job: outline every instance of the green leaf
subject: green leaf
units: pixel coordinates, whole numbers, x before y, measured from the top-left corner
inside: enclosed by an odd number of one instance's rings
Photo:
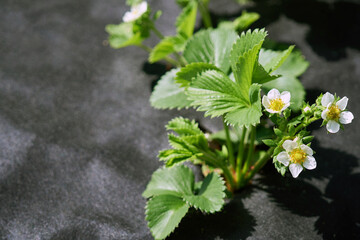
[[[248,95],[250,87],[253,81],[252,80],[254,69],[256,65],[259,51],[267,33],[264,29],[259,30],[255,29],[252,33],[250,30],[242,34],[241,36],[232,47],[230,57],[231,67],[236,81],[241,90],[243,95]]]
[[[285,61],[274,73],[275,74],[279,74],[285,76],[290,76],[297,77],[304,73],[308,67],[310,63],[306,61],[302,55],[300,51],[293,51]]]
[[[239,31],[243,31],[247,29],[249,26],[260,18],[260,16],[258,13],[252,12],[243,11],[240,17],[239,17],[234,20],[235,30]]]
[[[254,125],[254,126],[259,123],[260,123],[260,118],[262,115],[261,104],[260,89],[260,85],[256,84],[252,84],[249,91],[250,101],[250,105],[247,106],[243,108],[240,108],[229,113],[225,115],[225,121],[230,124],[236,126],[244,126],[249,127],[250,125]]]
[[[291,103],[290,108],[295,111],[297,111],[301,109],[303,101],[304,101],[305,97],[305,90],[303,86],[299,80],[297,78],[289,76],[283,76],[273,81],[263,84],[262,88],[266,93],[272,89],[275,88],[279,90],[280,92],[285,91],[289,91],[291,94]]]
[[[177,72],[175,79],[177,83],[181,84],[181,87],[188,87],[193,79],[197,77],[203,72],[207,70],[218,70],[220,71],[217,67],[211,64],[207,63],[191,63],[180,69],[181,70]]]
[[[252,82],[255,83],[263,84],[270,81],[274,80],[279,77],[281,76],[279,75],[272,75],[264,69],[264,67],[258,63],[255,63],[255,67],[252,78]]]
[[[111,47],[116,49],[121,48],[132,45],[137,45],[141,44],[144,39],[141,35],[141,32],[138,32],[134,33],[133,30],[133,24],[134,23],[131,22],[127,23],[122,23],[117,25],[111,24],[107,25],[105,30],[109,33],[109,42]]]
[[[185,216],[188,211],[189,207],[181,198],[171,195],[161,195],[154,197],[147,202],[146,209],[146,219],[151,232],[155,239],[163,239],[167,237],[178,225],[183,217]]]
[[[208,70],[203,73],[192,82],[186,92],[189,97],[189,99],[193,101],[191,105],[194,106],[198,106],[198,111],[205,111],[205,117],[210,115],[213,117],[219,116],[244,107],[248,105],[247,98],[242,95],[239,86],[231,80],[222,72],[214,70]]]
[[[126,4],[130,6],[133,6],[141,3],[143,0],[126,0]]]
[[[206,176],[202,183],[201,187],[197,195],[186,195],[182,198],[190,205],[205,212],[209,212],[212,213],[220,210],[224,204],[225,192],[224,194],[225,186],[223,181],[219,175],[213,172]]]
[[[261,49],[260,51],[259,58],[259,62],[264,68],[268,73],[272,73],[282,65],[291,53],[295,45],[291,45],[287,50],[283,51],[277,51]]]
[[[150,53],[149,58],[149,62],[152,63],[156,62],[166,57],[170,54],[174,52],[175,52],[174,45],[173,41],[169,37],[165,37],[167,38],[162,39],[153,49]]]
[[[170,167],[174,166],[174,165],[185,161],[192,160],[195,156],[193,153],[187,150],[181,149],[170,149],[166,150],[160,151],[158,156],[160,160],[161,161],[165,161],[166,163],[166,167]]]
[[[154,108],[163,109],[169,109],[176,108],[180,109],[185,107],[189,107],[191,102],[185,94],[183,89],[176,83],[174,78],[178,70],[179,69],[175,69],[168,72],[164,75],[160,79],[151,95],[150,100],[151,104]]]
[[[166,129],[168,130],[172,130],[177,133],[181,136],[192,135],[203,134],[201,130],[199,129],[198,125],[199,124],[194,121],[196,120],[190,120],[182,117],[178,117],[173,119],[166,125]]]
[[[184,51],[184,57],[188,63],[199,62],[209,63],[214,65],[219,68],[224,72],[227,73],[230,67],[229,58],[231,47],[232,45],[238,37],[235,31],[231,30],[223,29],[215,29],[217,30],[207,29],[209,30],[204,30],[197,33],[188,41]]]
[[[192,2],[185,7],[177,18],[175,23],[177,32],[181,34],[183,34],[189,38],[193,35],[193,33],[195,25],[197,12],[197,6],[196,2]]]
[[[178,165],[171,168],[163,168],[159,169],[153,173],[151,180],[147,186],[146,190],[143,193],[143,197],[148,198],[154,196],[166,194],[181,197],[184,195],[192,195],[194,190],[194,175],[190,168],[183,165]]]

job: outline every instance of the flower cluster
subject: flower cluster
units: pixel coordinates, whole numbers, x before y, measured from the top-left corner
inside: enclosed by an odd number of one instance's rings
[[[328,92],[318,98],[317,102],[311,106],[304,103],[301,115],[291,120],[286,120],[290,115],[290,111],[284,112],[285,117],[280,114],[290,106],[291,93],[285,91],[281,93],[276,89],[271,89],[262,99],[262,103],[266,111],[272,114],[279,114],[274,123],[280,128],[274,129],[278,139],[267,141],[267,143],[276,147],[274,158],[275,167],[283,174],[288,169],[294,178],[297,178],[304,168],[310,170],[316,168],[316,162],[312,150],[308,145],[303,144],[310,142],[313,136],[306,136],[310,133],[304,129],[312,122],[322,118],[324,120],[323,125],[326,125],[327,132],[334,133],[338,132],[342,125],[351,123],[354,118],[353,114],[349,111],[345,111],[348,101],[348,97],[339,98]]]

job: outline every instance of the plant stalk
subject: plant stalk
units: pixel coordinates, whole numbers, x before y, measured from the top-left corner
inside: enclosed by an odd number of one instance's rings
[[[211,28],[213,27],[210,15],[208,9],[208,4],[207,4],[200,0],[199,3],[199,10],[202,17],[203,22],[206,28]]]
[[[250,163],[252,160],[254,149],[254,145],[256,134],[256,127],[252,126],[251,125],[250,132],[250,143],[246,160],[242,169],[239,181],[239,187],[244,186],[244,180],[245,176],[247,173],[248,172]]]
[[[223,124],[226,136],[226,142],[228,150],[229,161],[231,166],[235,169],[235,163],[233,147],[232,142],[230,136],[229,128],[227,124],[225,122],[224,117],[221,119],[223,120]]]
[[[245,143],[245,139],[247,132],[247,130],[245,126],[244,126],[242,130],[241,141],[240,139],[236,162],[236,177],[238,185],[239,185],[239,182],[241,173],[241,169],[243,164],[244,158]]]

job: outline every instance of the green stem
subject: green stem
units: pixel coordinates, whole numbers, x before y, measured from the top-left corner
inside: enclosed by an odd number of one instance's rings
[[[236,188],[236,186],[232,175],[229,169],[225,163],[224,162],[220,162],[219,159],[218,159],[210,153],[208,152],[202,152],[203,154],[203,156],[199,158],[202,160],[206,163],[211,163],[208,165],[211,165],[222,169],[223,171],[224,176],[227,182],[230,184],[231,188],[231,189],[235,190]]]
[[[200,0],[199,3],[199,10],[202,17],[203,22],[206,28],[212,28],[212,23],[210,15],[208,9],[208,5],[204,3]]]
[[[247,133],[247,130],[245,126],[244,125],[242,132],[241,139],[239,143],[238,153],[237,154],[236,169],[236,173],[238,184],[239,182],[241,172],[241,168],[243,164],[244,157],[245,141],[245,137]]]
[[[223,116],[222,121],[223,119],[223,124],[226,135],[226,142],[228,150],[229,161],[233,169],[234,168],[235,170],[235,164],[234,153],[232,144],[230,136],[230,134],[228,126],[225,122]]]
[[[164,39],[164,35],[156,28],[154,22],[151,27],[151,28],[154,32],[160,39]]]
[[[250,171],[248,175],[245,179],[245,183],[249,181],[255,174],[256,173],[261,169],[270,158],[275,148],[276,147],[271,147],[261,159],[257,161],[255,165],[254,164],[254,168]]]
[[[250,143],[248,151],[247,158],[242,169],[241,176],[240,175],[239,185],[242,186],[244,185],[244,178],[249,169],[250,161],[251,163],[253,155],[254,149],[254,145],[256,134],[256,128],[253,126],[251,126],[250,131],[251,138],[250,139]]]
[[[186,60],[183,56],[176,52],[174,52],[174,54],[177,58],[180,63],[181,63],[182,67],[185,67],[187,65],[187,61]]]

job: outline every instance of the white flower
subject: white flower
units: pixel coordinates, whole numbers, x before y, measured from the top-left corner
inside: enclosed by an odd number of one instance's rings
[[[278,90],[274,88],[275,89],[270,90],[267,95],[264,95],[262,99],[262,103],[266,110],[267,111],[271,113],[279,113],[281,112],[290,106],[290,100],[291,96],[289,91],[285,91],[280,94]]]
[[[306,113],[311,111],[311,108],[308,106],[307,106],[302,110]]]
[[[123,17],[123,22],[129,22],[133,21],[137,19],[147,11],[148,5],[147,7],[147,2],[144,1],[139,4],[135,5],[131,7],[131,11],[126,12],[124,16]]]
[[[327,108],[323,111],[321,115],[324,120],[327,121],[327,126],[326,124],[327,131],[331,133],[335,133],[339,131],[340,125],[341,124],[347,124],[351,123],[354,118],[353,114],[352,113],[348,111],[344,111],[347,105],[348,99],[347,97],[343,97],[343,98],[336,102],[335,101],[334,97],[335,96],[328,92],[323,95],[321,102],[322,106],[326,107]]]
[[[310,170],[315,169],[317,164],[316,163],[315,158],[311,155],[313,155],[313,150],[309,147],[303,144],[299,145],[295,139],[293,140],[286,140],[282,145],[285,150],[285,151],[279,153],[276,157],[277,160],[286,166],[289,166],[289,169],[291,173],[294,178],[297,178],[301,171],[305,168]]]

